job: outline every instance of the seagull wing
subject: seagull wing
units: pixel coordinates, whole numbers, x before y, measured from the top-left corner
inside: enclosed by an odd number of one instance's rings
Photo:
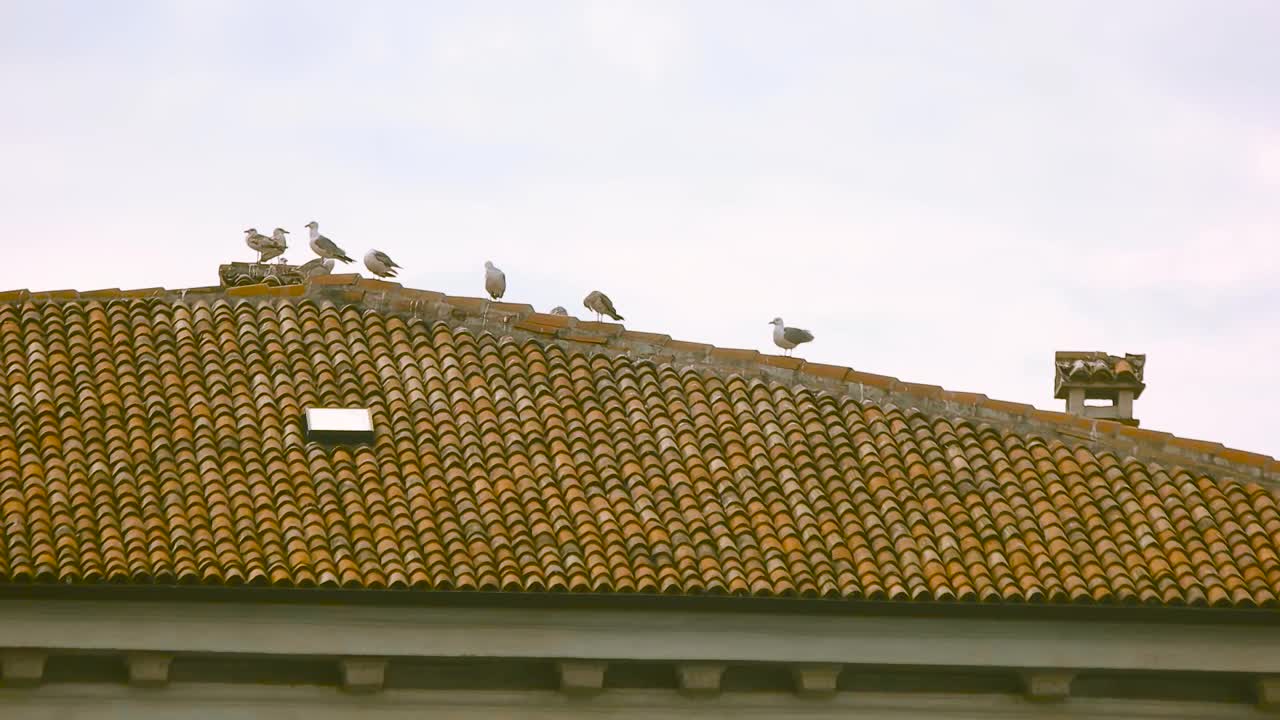
[[[603,314],[610,316],[613,320],[623,320],[624,318],[618,314],[611,300],[607,295],[600,293],[598,297]]]
[[[814,340],[813,334],[806,330],[798,328],[787,327],[784,331],[783,336],[787,341],[798,345],[807,342]]]
[[[339,247],[332,240],[322,235],[315,239],[315,245],[323,251],[323,255],[347,262],[353,262],[353,260]]]
[[[377,260],[388,268],[393,269],[402,267],[394,262],[388,255],[380,251],[375,250],[374,255]]]

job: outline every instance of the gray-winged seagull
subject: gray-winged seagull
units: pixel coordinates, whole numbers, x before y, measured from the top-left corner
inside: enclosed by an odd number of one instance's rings
[[[287,250],[287,240],[284,236],[289,232],[281,228],[274,229],[271,237],[265,246],[259,262],[263,263],[282,255]]]
[[[484,265],[485,269],[485,290],[493,300],[498,300],[502,298],[505,293],[506,287],[506,281],[505,274],[490,261],[486,261]]]
[[[567,309],[562,306],[557,306],[552,308],[550,312],[551,315],[567,316],[568,314]]]
[[[258,253],[258,263],[262,262],[263,255],[272,244],[272,239],[260,233],[255,228],[251,228],[244,230],[246,246]]]
[[[318,232],[318,222],[312,221],[306,225],[310,232],[310,248],[318,255],[323,258],[329,258],[348,263],[355,262],[346,253],[331,240]]]
[[[336,261],[332,259],[318,257],[311,260],[298,267],[298,272],[305,278],[309,278],[321,275],[327,275],[331,273]]]
[[[375,249],[370,249],[366,254],[363,259],[365,265],[371,272],[379,277],[387,278],[396,276],[396,269],[403,269],[393,261],[389,256],[382,252]]]
[[[606,315],[614,320],[619,321],[624,320],[616,311],[611,300],[603,293],[597,290],[593,290],[584,299],[583,304],[590,310],[596,313],[598,322],[602,315]]]
[[[801,344],[814,340],[814,335],[806,330],[793,327],[786,327],[782,318],[776,316],[769,324],[773,325],[773,341],[779,347],[784,349],[785,354],[789,355],[792,349]]]

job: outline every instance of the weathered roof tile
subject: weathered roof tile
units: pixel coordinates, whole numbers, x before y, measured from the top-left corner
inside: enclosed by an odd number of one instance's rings
[[[1280,593],[1280,502],[1264,488],[985,425],[765,380],[602,354],[590,349],[620,332],[613,324],[575,323],[530,313],[515,323],[562,332],[559,338],[516,340],[380,311],[291,297],[290,285],[261,291],[250,286],[216,297],[126,299],[123,295],[38,301],[17,294],[0,307],[0,511],[11,521],[0,541],[0,581],[84,584],[111,582],[575,592],[706,593],[911,601],[1144,603],[1233,607],[1274,606]],[[817,377],[909,391],[1065,424],[1061,415],[789,358],[762,356],[759,362]],[[300,413],[312,405],[370,407],[377,427],[372,445],[303,445]],[[1269,462],[1261,456],[1089,422],[1130,442],[1152,438],[1250,467]],[[721,350],[653,335],[673,353],[694,353],[706,361],[756,362],[754,351]],[[345,286],[356,276],[317,278]]]

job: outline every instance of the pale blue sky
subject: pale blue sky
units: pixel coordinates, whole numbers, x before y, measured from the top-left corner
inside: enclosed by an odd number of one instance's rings
[[[405,285],[479,296],[483,261],[491,258],[509,274],[509,299],[585,314],[580,299],[594,287],[610,293],[631,327],[720,345],[770,350],[768,320],[777,315],[818,335],[803,357],[1054,409],[1051,355],[1058,349],[1148,352],[1148,390],[1135,406],[1144,426],[1276,455],[1280,444],[1280,16],[1276,2],[588,2],[584,3],[76,2],[0,0],[0,233],[6,248],[0,288],[186,287],[215,283],[218,263],[250,257],[239,231],[283,225],[299,240],[311,218],[354,254],[376,245],[406,266]],[[300,262],[311,256],[300,242],[287,256]]]

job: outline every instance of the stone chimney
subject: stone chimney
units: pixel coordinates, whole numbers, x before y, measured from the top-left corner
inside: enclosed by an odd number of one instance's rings
[[[1136,427],[1140,423],[1133,416],[1133,401],[1139,397],[1144,389],[1143,374],[1146,354],[1126,354],[1122,357],[1112,356],[1102,352],[1076,352],[1060,351],[1055,354],[1055,398],[1066,400],[1066,413],[1084,417],[1111,420]],[[1086,405],[1086,400],[1110,400],[1110,405]]]
[[[258,284],[273,286],[303,284],[306,279],[301,273],[299,267],[282,263],[256,263],[233,262],[219,266],[219,278],[221,287],[233,287]]]

